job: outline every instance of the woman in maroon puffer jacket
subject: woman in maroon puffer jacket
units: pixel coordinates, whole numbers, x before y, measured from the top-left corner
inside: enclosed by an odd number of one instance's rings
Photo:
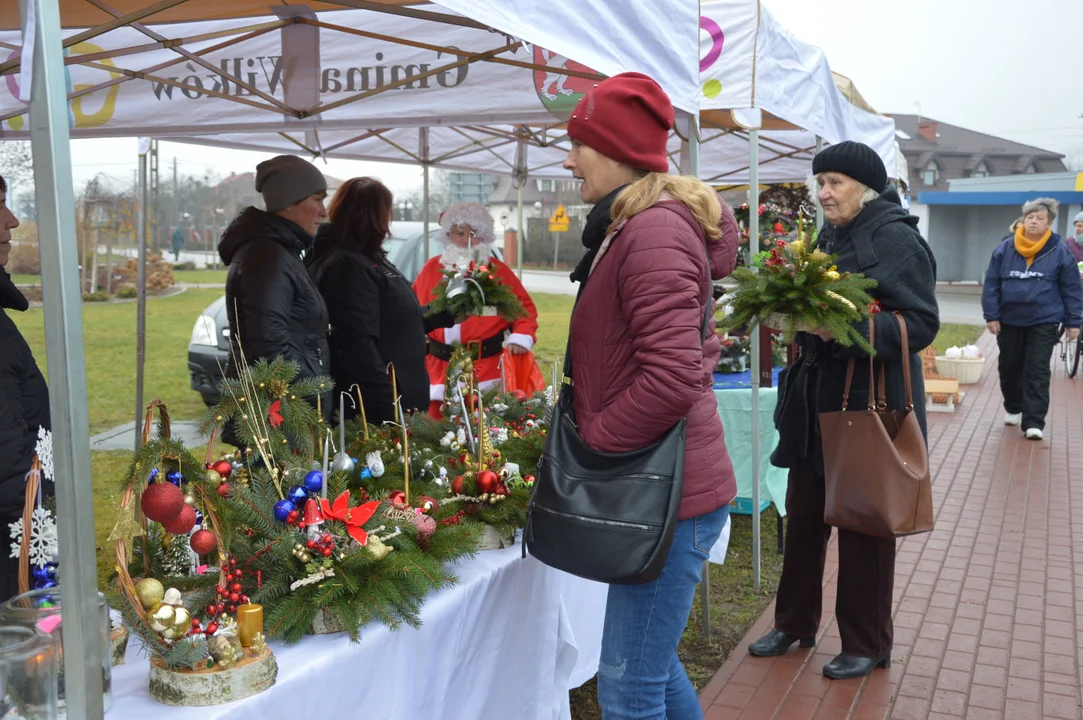
[[[605,720],[632,718],[702,719],[698,697],[676,654],[702,568],[728,517],[728,506],[737,490],[712,387],[712,372],[719,358],[720,345],[711,325],[706,341],[701,338],[706,305],[713,302],[711,280],[726,277],[736,265],[737,231],[732,214],[711,187],[693,178],[667,175],[666,141],[675,116],[668,97],[652,79],[628,72],[602,82],[579,102],[567,128],[574,145],[563,165],[581,180],[582,201],[594,204],[582,236],[588,252],[572,276],[583,283],[571,322],[570,347],[575,375],[574,409],[582,438],[594,451],[621,452],[647,447],[687,416],[683,490],[677,530],[662,576],[647,585],[610,585],[597,689]]]

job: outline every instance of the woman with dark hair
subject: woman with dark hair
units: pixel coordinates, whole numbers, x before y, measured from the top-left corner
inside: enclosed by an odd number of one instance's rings
[[[388,365],[393,364],[403,409],[410,411],[429,406],[428,376],[425,368],[426,334],[435,328],[453,325],[450,316],[425,317],[425,308],[419,305],[409,280],[388,260],[383,244],[390,236],[393,197],[389,189],[376,179],[363,177],[344,182],[330,203],[329,221],[320,228],[308,261],[309,271],[328,307],[330,318],[330,368],[337,392],[349,391],[356,383],[360,388],[367,420],[372,425],[395,419],[395,401]],[[346,419],[358,416],[359,409],[346,405]]]

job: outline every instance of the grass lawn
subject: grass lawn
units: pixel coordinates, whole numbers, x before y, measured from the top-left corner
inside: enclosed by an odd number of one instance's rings
[[[41,275],[19,274],[13,274],[11,275],[13,282],[17,285],[40,285],[41,281]]]
[[[173,274],[177,283],[196,284],[224,284],[226,281],[227,271],[224,269],[217,270],[208,269],[204,270],[174,270]]]
[[[968,344],[975,343],[985,330],[985,326],[981,326],[958,324],[942,324],[939,332],[934,342],[934,346],[938,354],[942,354],[948,348],[955,346],[962,347]]]

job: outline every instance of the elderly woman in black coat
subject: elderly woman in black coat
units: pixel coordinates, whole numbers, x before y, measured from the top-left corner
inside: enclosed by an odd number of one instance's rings
[[[932,252],[917,230],[917,219],[903,210],[896,189],[887,186],[886,168],[876,152],[861,143],[843,142],[823,150],[813,161],[815,181],[826,222],[819,235],[818,247],[837,256],[838,270],[863,273],[879,283],[872,293],[883,311],[875,316],[875,358],[885,364],[888,407],[901,409],[905,404],[900,327],[894,312],[903,315],[908,331],[911,377],[917,419],[926,432],[922,365],[918,353],[932,343],[940,327],[935,290],[936,267]],[[796,362],[780,375],[776,425],[781,436],[771,463],[789,470],[786,504],[788,525],[782,575],[777,597],[774,629],[749,647],[750,653],[761,656],[783,655],[797,642],[803,647],[813,647],[821,618],[823,568],[832,528],[824,523],[825,475],[818,413],[840,411],[848,359],[867,357],[858,346],[845,347],[835,342],[829,330],[823,329],[796,336],[801,350]],[[893,633],[891,613],[896,542],[840,528],[836,611],[843,652],[823,668],[824,675],[837,679],[861,677],[890,664]],[[867,406],[868,363],[856,362],[849,407],[863,409]],[[862,321],[857,329],[868,339],[868,321]]]

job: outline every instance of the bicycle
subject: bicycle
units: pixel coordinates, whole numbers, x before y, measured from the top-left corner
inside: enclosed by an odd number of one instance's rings
[[[1083,357],[1083,337],[1078,336],[1073,340],[1069,340],[1066,336],[1066,328],[1062,325],[1060,329],[1059,337],[1061,349],[1060,357],[1065,366],[1066,376],[1071,379],[1074,379],[1079,369],[1081,357]]]

